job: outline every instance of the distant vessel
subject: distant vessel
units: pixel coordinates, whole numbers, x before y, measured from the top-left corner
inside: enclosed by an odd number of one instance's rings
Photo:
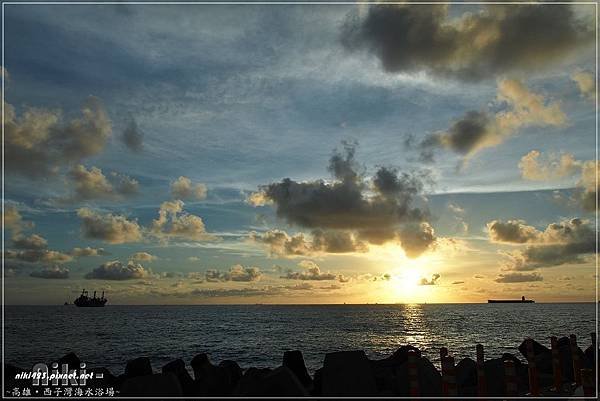
[[[536,303],[534,302],[536,301],[532,300],[525,299],[525,296],[521,296],[523,297],[519,300],[520,299],[513,300],[507,299],[509,300],[488,300],[488,303]]]
[[[96,297],[96,291],[94,291],[93,297],[90,298],[87,291],[84,288],[82,292],[78,298],[74,300],[74,304],[79,307],[104,307],[107,301],[107,300],[104,296],[104,291],[102,292],[102,296],[99,298]]]

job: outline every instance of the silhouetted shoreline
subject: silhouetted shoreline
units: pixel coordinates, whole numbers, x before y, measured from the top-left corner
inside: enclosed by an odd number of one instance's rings
[[[213,363],[207,354],[197,354],[190,362],[193,378],[182,359],[171,361],[158,370],[154,369],[148,357],[140,357],[127,362],[124,374],[115,377],[107,368],[89,368],[86,373],[102,374],[102,379],[87,380],[86,388],[114,389],[115,396],[153,396],[157,397],[178,396],[203,397],[232,396],[285,396],[290,397],[319,396],[327,397],[344,396],[458,396],[473,397],[496,396],[522,396],[536,394],[549,397],[582,396],[594,393],[596,366],[594,362],[595,335],[592,335],[592,344],[583,351],[577,344],[575,336],[552,339],[552,350],[530,338],[522,342],[514,354],[509,353],[484,359],[483,346],[477,345],[477,359],[465,358],[456,362],[446,348],[439,349],[443,369],[438,369],[415,347],[406,344],[385,359],[370,360],[363,351],[343,351],[325,354],[323,365],[311,376],[306,367],[301,351],[285,351],[281,366],[270,368],[241,368],[235,361],[227,360]],[[19,373],[30,371],[7,363],[5,367],[6,390],[32,384],[15,378]],[[73,352],[47,366],[60,367],[65,364],[71,369],[79,369],[81,362]],[[51,383],[41,383],[35,389],[58,388]],[[518,351],[529,363],[524,363],[515,355]]]

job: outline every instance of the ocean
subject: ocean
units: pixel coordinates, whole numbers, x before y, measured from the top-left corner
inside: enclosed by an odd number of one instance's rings
[[[549,336],[577,335],[581,347],[585,349],[590,343],[590,334],[596,327],[596,305],[592,303],[577,303],[539,304],[434,304],[412,305],[230,305],[164,306],[129,306],[109,305],[103,308],[79,308],[72,306],[5,306],[5,362],[28,368],[39,362],[49,362],[73,351],[90,367],[106,367],[116,374],[123,373],[126,361],[141,356],[149,356],[156,371],[172,359],[181,358],[188,364],[197,353],[208,353],[213,364],[228,359],[238,362],[241,367],[275,367],[281,364],[283,351],[295,349],[301,350],[311,373],[322,365],[325,353],[343,350],[364,350],[370,358],[385,358],[403,344],[418,346],[429,359],[439,366],[439,347],[446,346],[456,358],[475,357],[475,343],[483,343],[487,358],[497,357],[506,351],[519,356],[516,348],[525,337],[529,336],[549,347]]]

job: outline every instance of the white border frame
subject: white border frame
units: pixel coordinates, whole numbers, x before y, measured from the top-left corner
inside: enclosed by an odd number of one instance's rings
[[[353,2],[345,1],[205,1],[111,1],[2,1],[2,67],[4,73],[5,59],[4,48],[5,32],[5,5],[135,5],[301,5],[351,5],[396,4],[429,5],[441,4],[472,5],[501,5],[505,4],[520,5],[524,4],[537,5],[551,5],[555,4],[572,5],[595,5],[595,22],[596,34],[595,54],[596,62],[595,93],[596,97],[595,138],[596,147],[595,151],[596,167],[595,172],[596,188],[598,184],[598,91],[598,1],[574,1],[570,2],[560,1],[488,1],[425,1],[421,2],[409,1],[359,1]],[[4,353],[5,338],[4,331],[5,303],[4,248],[5,232],[4,228],[5,194],[4,124],[5,118],[4,98],[5,90],[5,75],[2,79],[2,244],[2,380],[0,397],[8,399],[76,399],[76,397],[15,397],[5,396],[5,387],[4,368],[5,364]],[[323,397],[217,397],[213,396],[207,397],[83,397],[83,399],[410,399],[455,399],[459,400],[468,399],[480,399],[476,397]],[[596,196],[595,227],[596,246],[595,253],[595,262],[596,266],[595,281],[596,334],[598,334],[598,316],[599,311],[598,302],[598,276],[599,272],[598,263],[598,196]],[[590,397],[571,397],[511,397],[511,399],[547,399],[586,400]],[[595,399],[599,398],[598,379],[598,351],[595,349],[596,377],[596,390]],[[504,400],[507,397],[484,397],[489,400],[493,399]]]

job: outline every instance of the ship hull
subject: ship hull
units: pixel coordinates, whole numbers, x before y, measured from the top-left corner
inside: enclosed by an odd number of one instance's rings
[[[533,300],[488,300],[488,303],[535,303],[535,301]]]

